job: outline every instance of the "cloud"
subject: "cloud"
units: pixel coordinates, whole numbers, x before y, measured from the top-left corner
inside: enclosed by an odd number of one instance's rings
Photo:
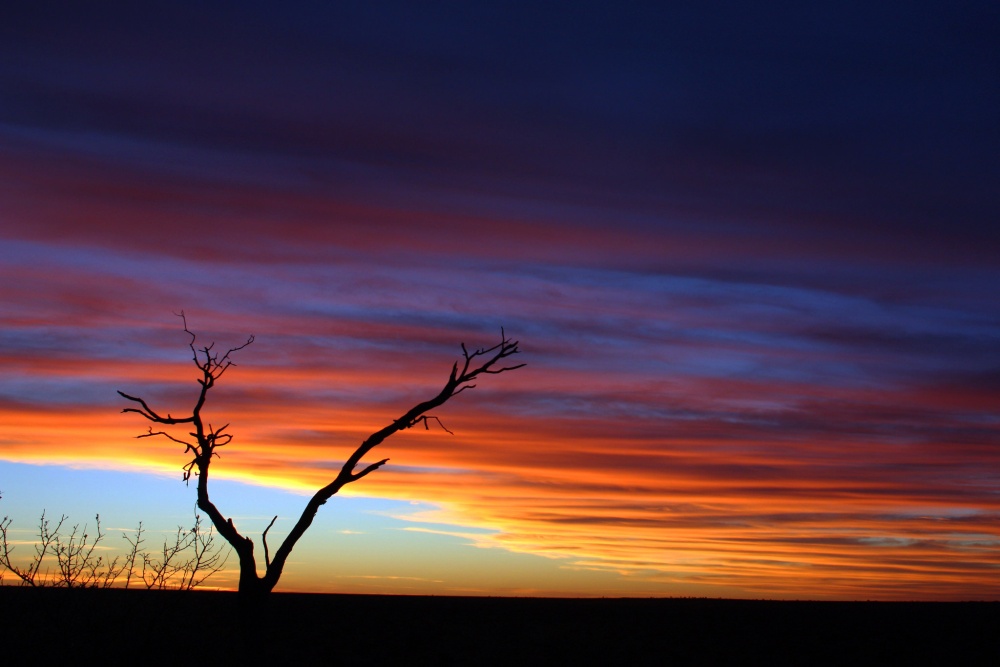
[[[173,314],[184,310],[201,343],[227,349],[257,336],[213,394],[207,410],[237,436],[216,465],[220,476],[305,491],[327,482],[356,443],[441,387],[460,347],[493,344],[501,328],[522,341],[527,368],[484,381],[437,412],[449,429],[402,433],[383,446],[391,464],[363,480],[367,492],[434,503],[459,526],[484,526],[497,546],[559,558],[566,566],[620,572],[658,594],[681,581],[732,594],[902,597],[996,596],[982,564],[996,560],[998,315],[995,162],[988,23],[975,13],[915,11],[906,23],[877,8],[792,11],[665,8],[634,13],[582,6],[567,14],[533,6],[530,20],[474,4],[442,15],[339,6],[310,13],[249,6],[236,15],[181,3],[140,22],[130,11],[39,14],[25,4],[0,27],[0,82],[8,93],[0,106],[0,423],[0,459],[175,473],[185,461],[177,443],[135,438],[148,425],[121,413],[120,389],[179,414],[190,407],[196,385],[186,336]]]

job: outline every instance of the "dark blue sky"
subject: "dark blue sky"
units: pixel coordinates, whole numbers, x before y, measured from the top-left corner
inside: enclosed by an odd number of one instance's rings
[[[517,200],[626,209],[628,226],[683,227],[678,216],[713,234],[746,236],[749,243],[778,236],[807,255],[837,249],[846,254],[992,265],[997,256],[998,164],[998,15],[994,3],[835,3],[706,3],[676,8],[667,3],[580,3],[567,10],[530,3],[488,7],[464,1],[427,10],[412,3],[206,3],[173,3],[153,9],[112,2],[102,8],[25,5],[9,12],[3,26],[0,113],[7,142],[26,132],[91,143],[89,149],[116,153],[134,142],[214,150],[275,163],[272,179],[305,187],[381,188],[388,178],[433,189],[439,205],[468,212],[468,191]],[[281,160],[310,159],[316,174],[288,173]]]

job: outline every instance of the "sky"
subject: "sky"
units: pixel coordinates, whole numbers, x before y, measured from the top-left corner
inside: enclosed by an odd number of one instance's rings
[[[446,427],[399,432],[371,454],[390,463],[330,500],[295,550],[277,590],[444,595],[683,596],[786,599],[1000,599],[1000,90],[1000,7],[991,2],[837,3],[413,3],[239,2],[105,3],[84,7],[41,1],[7,8],[0,30],[0,509],[26,557],[42,510],[83,525],[99,513],[111,548],[142,520],[153,541],[192,521],[195,489],[182,483],[183,448],[165,439],[136,439],[148,426],[116,392],[142,396],[161,412],[190,412],[199,388],[179,312],[202,343],[229,350],[254,337],[210,395],[204,415],[235,435],[213,465],[212,499],[256,540],[275,514],[272,541],[289,529],[312,491],[328,483],[361,440],[440,390],[461,350],[499,343],[501,331],[520,342],[522,369],[487,378],[434,412]],[[235,586],[235,561],[209,585]]]

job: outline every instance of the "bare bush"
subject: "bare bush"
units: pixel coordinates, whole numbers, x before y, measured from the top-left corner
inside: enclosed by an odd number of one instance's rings
[[[110,587],[122,572],[122,567],[118,565],[119,556],[109,562],[104,556],[93,553],[106,535],[101,529],[100,516],[95,515],[96,535],[92,539],[88,533],[86,524],[81,531],[79,525],[74,525],[68,537],[64,539],[59,530],[67,517],[63,515],[54,531],[49,536],[57,566],[55,585],[70,588],[78,587],[83,588]]]
[[[202,529],[201,516],[196,513],[194,526],[189,529],[178,527],[174,542],[165,541],[161,552],[156,557],[146,553],[141,553],[142,563],[141,577],[147,588],[154,589],[177,588],[181,590],[192,590],[213,574],[224,567],[231,549],[224,550],[216,544],[214,530],[211,526],[207,532]]]
[[[9,532],[12,521],[6,514],[0,521],[0,566],[17,577],[20,585],[36,587],[95,588],[130,587],[135,580],[142,580],[146,588],[192,590],[224,567],[231,550],[217,543],[213,530],[203,531],[201,516],[195,512],[194,524],[191,529],[178,528],[174,544],[164,540],[162,552],[156,555],[142,549],[144,529],[140,522],[133,536],[126,534],[122,536],[129,546],[127,551],[112,558],[98,553],[105,548],[99,545],[107,537],[101,526],[99,514],[95,518],[95,534],[91,536],[86,526],[74,525],[67,536],[63,528],[68,518],[65,514],[53,526],[43,512],[39,521],[38,536],[30,562],[18,565],[12,557],[16,548]],[[41,566],[54,561],[54,568]],[[137,572],[137,563],[141,563],[141,569]]]
[[[29,565],[22,567],[15,565],[12,560],[13,549],[8,538],[8,530],[12,521],[6,514],[0,522],[0,564],[7,570],[11,572],[21,580],[22,585],[33,586],[43,585],[43,581],[39,576],[42,564],[46,557],[52,551],[53,533],[58,534],[66,517],[61,518],[54,531],[50,530],[48,521],[43,510],[39,524],[39,541],[34,545],[35,553]]]

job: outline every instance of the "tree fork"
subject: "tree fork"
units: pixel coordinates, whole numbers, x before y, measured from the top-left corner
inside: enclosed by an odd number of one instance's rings
[[[184,481],[189,483],[192,472],[197,476],[197,505],[208,515],[219,534],[230,543],[237,553],[240,566],[239,591],[243,599],[258,599],[271,592],[278,582],[291,551],[311,525],[320,507],[345,486],[361,479],[386,464],[389,459],[382,459],[355,472],[365,455],[392,435],[421,423],[427,428],[432,419],[450,434],[437,417],[428,413],[463,391],[475,388],[474,380],[483,375],[493,375],[522,368],[525,364],[504,365],[503,360],[520,352],[517,341],[508,338],[502,328],[500,342],[490,347],[470,351],[461,343],[462,359],[454,363],[446,383],[437,395],[412,407],[400,417],[370,435],[354,451],[331,482],[318,490],[307,503],[292,529],[270,558],[266,535],[278,517],[272,520],[262,535],[265,557],[264,576],[258,574],[253,541],[239,532],[231,518],[226,518],[210,499],[208,491],[209,471],[216,449],[230,443],[232,436],[224,432],[228,425],[215,429],[209,424],[207,431],[201,415],[209,390],[234,363],[229,356],[255,342],[251,335],[244,344],[230,349],[223,355],[212,351],[215,343],[196,349],[196,335],[189,329],[182,311],[183,329],[190,337],[189,345],[195,365],[200,371],[198,396],[189,416],[173,417],[170,412],[163,416],[151,407],[144,399],[118,391],[122,397],[139,406],[122,409],[123,413],[137,413],[152,423],[168,426],[191,424],[194,428],[184,439],[163,431],[154,431],[152,427],[138,438],[161,436],[182,445],[194,457],[184,467]]]

